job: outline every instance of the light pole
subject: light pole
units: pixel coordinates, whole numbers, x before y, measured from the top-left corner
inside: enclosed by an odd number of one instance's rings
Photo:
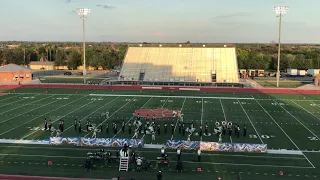
[[[290,9],[286,6],[276,6],[278,7],[274,7],[274,11],[275,11],[279,18],[279,24],[278,41],[278,60],[277,65],[278,63],[277,68],[277,88],[279,87],[280,73],[280,56],[281,46],[280,48],[281,44],[281,34],[282,18],[283,14],[284,14]]]
[[[77,8],[76,10],[80,16],[80,17],[82,20],[82,33],[83,49],[83,61],[84,59],[83,66],[83,72],[84,80],[84,84],[86,84],[86,65],[85,48],[85,21],[84,21],[86,17],[85,17],[90,11],[90,9],[88,8]]]

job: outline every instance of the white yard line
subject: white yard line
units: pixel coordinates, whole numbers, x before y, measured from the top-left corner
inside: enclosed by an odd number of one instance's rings
[[[10,99],[20,97],[18,96],[22,96],[22,94],[18,94],[16,97],[15,94],[11,94],[14,96],[2,99],[0,99],[0,102],[3,101]],[[4,93],[9,95],[12,93]],[[2,97],[4,97],[3,95]]]
[[[60,117],[53,121],[52,120],[52,124],[61,119],[74,112],[94,102],[94,101],[89,102],[91,103],[87,103],[80,107],[75,109],[75,110],[72,111],[68,113],[67,114]],[[84,96],[84,97],[77,99],[64,105],[59,108],[61,108],[73,103],[89,96]],[[40,131],[40,129],[35,131],[34,131],[28,134],[21,139],[24,139],[33,134],[39,131]]]
[[[153,98],[151,97],[139,108],[141,109]],[[132,120],[135,116],[132,116],[125,124],[125,126]],[[112,137],[115,138],[121,131],[121,129],[119,129],[119,131]]]
[[[165,102],[161,107],[161,109],[164,107],[167,102],[169,98],[168,96]],[[144,139],[145,135],[146,134],[144,134],[141,139]],[[133,138],[133,137],[132,136],[132,138]]]
[[[201,164],[206,165],[204,164],[219,165],[223,165],[238,166],[242,166],[261,167],[271,167],[288,168],[307,169],[313,168],[313,167],[295,166],[289,166],[273,165],[263,164],[259,165],[255,164],[246,164],[228,163],[223,163],[205,162],[201,162],[187,161],[183,161],[183,163],[196,164]],[[44,155],[37,155],[19,154],[0,154],[0,156],[8,156],[25,157],[29,157],[48,158],[57,158],[74,159],[84,159],[87,157],[71,156],[62,156]],[[177,161],[170,161],[174,163]],[[150,160],[153,161],[158,161],[156,160]]]
[[[185,103],[186,99],[185,97],[181,108],[180,111],[180,113],[182,113]],[[178,119],[177,121],[174,128],[174,133],[175,133],[176,128],[178,124]],[[171,141],[173,139],[174,135],[174,134],[171,136]]]
[[[30,110],[21,114],[18,114],[18,115],[8,119],[0,122],[0,124],[4,123],[10,120],[20,116],[27,113],[31,112],[35,110],[43,107],[58,101],[60,100],[55,100],[57,101],[53,101],[49,103],[42,105],[36,108],[33,108]],[[48,96],[50,97],[43,98],[39,100],[35,101],[34,101],[31,103],[26,104],[22,106],[20,106],[16,108],[11,109],[7,111],[0,113],[1,114],[2,114],[9,111],[19,108],[20,108],[29,104],[33,104],[33,103],[49,98],[54,96]]]
[[[11,104],[25,100],[28,100],[26,99],[19,99],[19,100],[11,102],[12,103],[5,103],[2,105],[0,107],[6,106]],[[3,99],[1,101],[13,98],[14,97],[9,97],[11,98]],[[21,96],[19,95],[17,96],[15,97],[17,97]],[[2,104],[2,103],[1,102],[1,104]]]
[[[38,100],[34,101],[31,102],[20,106],[18,106],[14,108],[12,108],[6,111],[2,112],[0,112],[0,114],[5,114],[3,113],[9,112],[16,109],[23,107],[28,105],[33,104],[39,101],[44,100],[51,97],[55,97],[53,96],[47,96],[49,97],[42,98]],[[23,114],[30,112],[36,109],[31,109],[31,110],[24,113]],[[4,122],[0,122],[1,123],[5,122],[7,121],[2,121]],[[17,115],[16,117],[18,117]]]
[[[241,107],[243,111],[246,115],[250,122],[256,133],[260,140],[263,145],[264,143],[261,137],[260,136],[260,135],[256,129],[250,118],[244,108],[239,100],[238,101],[238,102]]]
[[[276,101],[273,101],[284,110],[297,121],[301,124],[299,125],[301,125],[307,130],[315,137],[318,139],[320,139],[320,138],[307,127],[299,120],[292,114],[288,111],[283,106],[279,105],[280,104]]]
[[[227,122],[226,114],[225,113],[223,105],[221,99],[219,99],[220,101],[220,103],[224,117],[225,121]]]
[[[316,116],[312,113],[300,105],[295,102],[291,100],[291,101],[304,110],[319,120],[320,120],[320,118]]]
[[[155,95],[140,95],[142,94],[138,95],[124,95],[118,94],[120,95],[114,94],[89,94],[92,96],[119,96],[136,97],[146,97],[163,98],[196,98],[200,99],[198,98],[209,99],[242,99],[251,100],[255,98],[243,98],[227,97],[212,97],[202,96],[204,97],[200,96],[171,96]]]
[[[12,128],[0,134],[0,136],[7,133],[8,132],[9,132],[18,128],[30,122],[31,122],[40,117],[50,113],[60,108],[59,106],[58,108],[56,108],[46,113],[39,115],[32,119],[28,121],[26,121],[26,122],[14,127],[15,128]],[[35,110],[48,105],[56,102],[60,101],[62,100],[55,100],[57,101],[53,101],[47,104],[41,106],[35,109],[33,109],[31,110]],[[19,115],[15,117],[21,116]],[[7,119],[6,121],[8,121]]]
[[[267,115],[268,113],[268,115],[274,122],[278,127],[287,137],[300,152],[301,150],[296,144],[283,129],[277,122],[263,106],[255,99],[255,100],[260,107],[264,110]],[[315,167],[309,159],[303,154],[303,155],[313,168],[315,168]]]
[[[86,116],[79,120],[80,122],[88,117],[92,114],[98,111],[102,108],[103,108],[119,98],[120,97],[117,97],[113,99],[107,103],[102,106],[101,106],[97,109],[92,112]],[[74,126],[75,125],[73,125],[69,126],[66,130],[65,128],[64,132],[63,131],[60,135],[67,131],[68,130]],[[88,132],[87,136],[89,134]]]

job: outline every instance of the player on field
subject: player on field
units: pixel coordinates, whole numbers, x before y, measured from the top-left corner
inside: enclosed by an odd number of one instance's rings
[[[171,125],[172,131],[172,136],[174,133],[174,123],[172,121]]]
[[[244,125],[243,132],[244,137],[246,137],[247,129],[246,125]]]
[[[164,127],[164,131],[166,135],[167,133],[167,122],[165,122]]]
[[[97,128],[94,128],[92,138],[96,138],[96,132],[98,131]]]
[[[219,141],[217,142],[221,143],[222,141],[222,139],[221,132],[219,136]]]
[[[114,134],[118,133],[117,132],[117,125],[118,124],[114,123],[113,130],[114,130]]]
[[[185,127],[185,124],[183,122],[182,127],[182,134],[184,137],[186,129]]]
[[[76,119],[74,121],[74,130],[77,131],[77,127],[78,123]]]
[[[132,138],[138,138],[138,130],[135,130],[134,135]]]
[[[106,123],[106,131],[107,135],[109,131],[109,125],[107,121]]]
[[[88,120],[87,119],[86,126],[86,130],[89,131],[89,126],[90,124]]]
[[[238,131],[238,127],[237,129],[238,125],[236,124],[235,123],[234,130],[234,135],[236,136]]]
[[[100,132],[103,132],[103,122],[101,122],[100,125]]]
[[[239,139],[240,135],[240,127],[241,126],[237,125],[237,136]]]
[[[132,129],[131,130],[132,126],[131,128],[131,123],[128,123],[128,129],[129,135],[131,135]]]
[[[79,119],[78,124],[78,132],[81,133],[82,132],[81,123]]]
[[[49,131],[51,131],[52,125],[51,119],[50,121],[49,119],[48,128],[49,126]]]
[[[48,124],[46,119],[45,117],[44,128],[46,131],[48,128]]]
[[[179,121],[178,127],[178,131],[180,135],[182,128],[182,127],[181,123]]]
[[[153,123],[156,119],[155,115],[153,115],[152,119]]]
[[[123,134],[125,131],[125,123],[123,119],[122,124],[122,129],[121,127]]]
[[[152,131],[152,140],[155,141],[155,133],[156,132]]]
[[[205,127],[205,135],[208,135],[208,124],[206,122]]]
[[[203,129],[202,131],[202,127],[201,125],[199,129],[199,133],[200,139],[202,137]]]
[[[158,124],[157,129],[158,135],[160,135],[160,124]]]
[[[191,134],[189,134],[187,138],[187,141],[190,141]]]
[[[140,121],[140,115],[138,113],[137,120]]]
[[[106,115],[107,120],[109,117],[109,112],[107,110]]]

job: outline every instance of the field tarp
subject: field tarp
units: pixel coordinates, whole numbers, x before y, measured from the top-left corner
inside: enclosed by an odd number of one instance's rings
[[[167,140],[167,143],[166,144],[168,148],[173,149],[179,149],[177,148],[188,150],[195,150],[199,149],[200,145],[200,142],[198,141],[191,141],[175,140]]]
[[[232,143],[226,143],[210,142],[200,142],[200,150],[203,151],[211,151],[228,152],[233,152],[233,147]]]
[[[71,137],[50,137],[50,141],[49,144],[52,145],[69,145],[82,146],[101,147],[123,147],[125,144],[126,143],[131,147],[143,147],[144,145],[144,141],[141,139],[131,139],[111,138],[89,138]]]
[[[237,143],[233,143],[233,151],[236,152],[244,152],[261,153],[266,153],[267,151],[267,144],[253,144]]]
[[[201,151],[208,151],[227,152],[239,152],[260,153],[267,153],[267,144],[256,144],[236,143],[225,143],[213,142],[193,141],[173,140],[167,140],[167,148],[172,149],[178,149],[178,148],[186,150],[197,150],[200,148]]]
[[[130,139],[112,138],[81,138],[81,146],[89,146],[108,147],[124,147],[124,146],[126,142],[129,147],[141,148],[144,147],[144,140],[142,139]]]

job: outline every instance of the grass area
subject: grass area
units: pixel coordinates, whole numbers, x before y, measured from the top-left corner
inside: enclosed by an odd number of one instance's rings
[[[301,95],[267,94],[255,93],[251,94],[243,93],[210,93],[188,92],[146,91],[125,91],[62,89],[14,89],[2,91],[12,92],[0,98],[0,139],[46,139],[50,138],[50,132],[42,131],[44,118],[51,119],[56,128],[60,119],[65,120],[65,131],[61,134],[66,137],[89,136],[93,134],[84,132],[80,134],[73,127],[74,119],[81,120],[83,128],[87,119],[96,124],[103,124],[104,129],[107,122],[110,128],[108,133],[104,130],[96,135],[100,137],[132,138],[133,134],[129,134],[127,129],[123,132],[112,133],[111,123],[116,122],[120,128],[122,122],[133,122],[132,114],[135,110],[163,108],[182,111],[185,123],[194,122],[196,129],[202,124],[208,123],[211,134],[216,121],[220,122],[226,119],[240,125],[241,129],[245,124],[248,128],[248,134],[245,138],[242,134],[239,138],[233,135],[223,137],[223,142],[268,144],[268,149],[304,150],[304,155],[253,154],[241,153],[221,153],[203,152],[202,162],[196,162],[197,157],[194,151],[183,151],[182,156],[185,172],[181,174],[174,171],[176,158],[175,152],[169,151],[169,157],[171,162],[168,167],[158,166],[155,160],[159,154],[159,150],[149,149],[136,149],[137,154],[151,161],[152,169],[148,172],[118,172],[118,163],[114,162],[106,166],[97,164],[93,171],[85,172],[83,166],[87,151],[97,151],[97,148],[60,146],[0,144],[0,173],[13,174],[77,177],[104,178],[112,178],[120,175],[128,178],[133,177],[143,180],[155,179],[158,168],[164,171],[164,179],[176,180],[189,179],[215,179],[220,176],[223,180],[234,180],[239,172],[242,172],[242,178],[248,180],[258,179],[262,180],[277,179],[316,179],[320,177],[320,145],[319,141],[320,133],[320,95]],[[176,139],[187,140],[187,134],[183,135],[176,127],[172,135],[170,123],[177,123],[175,119],[155,120],[161,127],[160,135],[156,135],[156,141],[152,141],[149,135],[140,134],[139,138],[143,137],[148,144],[153,143],[163,144],[168,139]],[[218,141],[218,136],[203,136],[202,141]],[[111,114],[109,119],[101,119],[99,115],[107,111]],[[164,122],[168,122],[168,133],[164,132]],[[114,154],[120,149],[114,148],[106,148]],[[204,171],[200,173],[193,171],[198,167],[202,167]],[[193,135],[190,140],[201,140],[199,136]],[[46,165],[49,160],[53,162],[53,166],[49,167]],[[90,93],[100,94],[108,96],[91,96]],[[284,171],[284,176],[279,176],[279,170]]]
[[[279,87],[284,88],[295,88],[308,84],[312,83],[310,82],[304,82],[292,80],[281,80],[279,83]],[[272,88],[276,87],[277,83],[276,80],[264,79],[255,79],[255,81],[259,84],[264,87],[268,87]]]
[[[279,86],[282,88],[295,88],[308,84],[312,83],[311,82],[307,82],[294,80],[285,79],[287,80],[280,79]],[[257,78],[254,80],[259,84],[264,87],[268,87],[272,88],[277,87],[277,80],[275,79],[258,78]]]
[[[75,77],[67,76],[55,76],[57,77],[43,76],[45,77],[40,77],[40,81],[43,83],[74,83],[72,84],[79,83],[84,83],[83,77],[81,76],[78,77],[74,76]],[[87,81],[91,81],[102,82],[100,81],[107,79],[105,78],[88,77],[87,76]]]

